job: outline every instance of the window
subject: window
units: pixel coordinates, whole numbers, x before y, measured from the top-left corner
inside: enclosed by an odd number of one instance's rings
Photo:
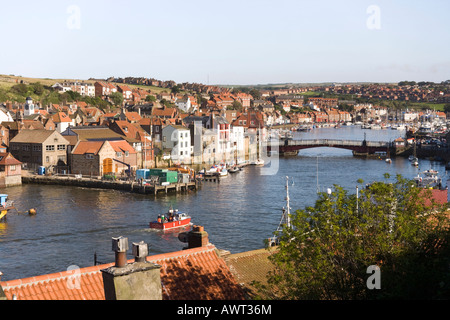
[[[23,145],[22,147],[22,151],[30,151],[30,145]]]
[[[58,145],[57,148],[58,151],[65,150],[66,150],[66,145]]]
[[[128,157],[129,155],[129,151],[125,151],[125,157]]]
[[[16,166],[15,165],[11,165],[10,167],[10,171],[16,171]]]
[[[46,156],[46,163],[49,163],[50,161],[50,157],[48,156]]]
[[[42,148],[41,149],[41,145],[33,145],[33,151],[40,152]]]
[[[55,146],[53,145],[47,145],[46,147],[46,151],[55,151]]]
[[[87,153],[86,155],[86,159],[94,159],[94,155],[91,153]]]
[[[116,157],[121,157],[122,156],[122,152],[116,152]]]

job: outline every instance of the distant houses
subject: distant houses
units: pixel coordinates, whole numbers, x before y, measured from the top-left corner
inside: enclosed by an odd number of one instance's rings
[[[425,93],[421,88],[401,86],[395,88],[383,86],[332,85],[328,86],[295,87],[269,90],[257,90],[255,97],[248,93],[221,87],[187,83],[177,84],[172,81],[162,81],[145,78],[110,78],[105,80],[78,81],[55,83],[53,87],[60,94],[71,91],[76,92],[82,97],[94,97],[106,101],[111,101],[110,95],[117,92],[123,96],[123,103],[117,108],[110,104],[93,106],[89,104],[93,100],[85,99],[63,103],[50,103],[46,106],[28,96],[24,103],[5,102],[0,107],[0,139],[5,152],[9,152],[23,167],[33,170],[41,166],[47,167],[47,172],[65,172],[98,175],[111,171],[116,174],[123,174],[127,171],[155,167],[162,158],[170,159],[172,164],[199,164],[225,162],[229,163],[249,161],[258,149],[258,142],[267,138],[268,129],[278,126],[300,126],[306,124],[336,124],[359,121],[364,122],[387,122],[390,116],[386,107],[327,97],[327,93],[369,96],[369,89],[388,99],[412,98],[412,92],[423,99]],[[446,113],[438,111],[427,111],[403,110],[395,115],[396,120],[410,123],[423,121],[446,120]],[[121,154],[122,160],[111,155],[118,140],[128,145]],[[137,87],[140,85],[158,86],[160,90]],[[446,97],[448,92],[440,92],[438,97]],[[104,159],[111,159],[113,166],[108,162],[103,163]],[[312,95],[308,92],[313,91],[318,94]],[[109,153],[108,158],[104,154]]]

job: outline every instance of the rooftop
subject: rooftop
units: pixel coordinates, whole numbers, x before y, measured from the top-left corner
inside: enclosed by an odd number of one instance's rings
[[[220,258],[214,245],[210,244],[202,247],[146,257],[146,260],[161,266],[160,272],[162,288],[162,300],[240,300],[244,299],[243,291],[236,281],[223,259]],[[7,299],[28,300],[105,300],[102,274],[100,270],[114,266],[114,262],[90,267],[22,279],[0,282]],[[135,260],[129,260],[129,264]]]

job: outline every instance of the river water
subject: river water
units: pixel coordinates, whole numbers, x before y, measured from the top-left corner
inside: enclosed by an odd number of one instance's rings
[[[329,148],[314,148],[300,151],[297,157],[280,158],[277,166],[271,167],[268,174],[267,167],[247,166],[240,172],[225,177],[219,182],[205,182],[199,190],[186,193],[153,196],[109,190],[25,184],[3,190],[15,204],[20,213],[9,211],[6,222],[0,222],[0,271],[4,274],[1,280],[9,280],[62,271],[74,266],[85,267],[94,265],[94,252],[101,263],[114,262],[114,254],[111,249],[111,238],[121,236],[128,237],[130,245],[129,258],[131,258],[131,243],[142,241],[148,242],[150,255],[180,250],[186,245],[178,240],[177,234],[148,229],[148,223],[160,213],[164,213],[170,206],[189,213],[194,224],[204,226],[209,235],[210,242],[220,248],[234,253],[263,248],[265,238],[270,237],[279,224],[282,208],[285,204],[285,182],[288,175],[292,211],[312,205],[317,198],[317,190],[324,191],[335,184],[340,185],[351,192],[356,192],[357,179],[362,178],[366,183],[383,180],[384,173],[412,178],[421,170],[432,168],[438,170],[444,182],[448,181],[443,163],[421,160],[418,168],[412,167],[408,159],[396,158],[389,164],[382,160],[354,158],[349,150]],[[350,126],[338,129],[330,128],[321,128],[308,132],[297,132],[293,139],[338,139],[363,140],[365,132],[367,141],[391,141],[402,135],[405,131],[385,130],[365,130]],[[37,208],[37,216],[19,214],[31,208]]]

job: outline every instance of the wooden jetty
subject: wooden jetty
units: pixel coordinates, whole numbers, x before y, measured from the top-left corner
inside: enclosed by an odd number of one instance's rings
[[[62,185],[82,187],[89,188],[110,189],[140,193],[157,195],[159,193],[182,192],[186,192],[190,190],[197,190],[200,184],[196,181],[184,183],[174,183],[166,185],[142,185],[136,181],[122,181],[118,180],[114,181],[108,180],[103,180],[88,178],[83,178],[67,176],[53,176],[34,175],[30,176],[22,176],[22,183],[30,183],[52,185]]]

